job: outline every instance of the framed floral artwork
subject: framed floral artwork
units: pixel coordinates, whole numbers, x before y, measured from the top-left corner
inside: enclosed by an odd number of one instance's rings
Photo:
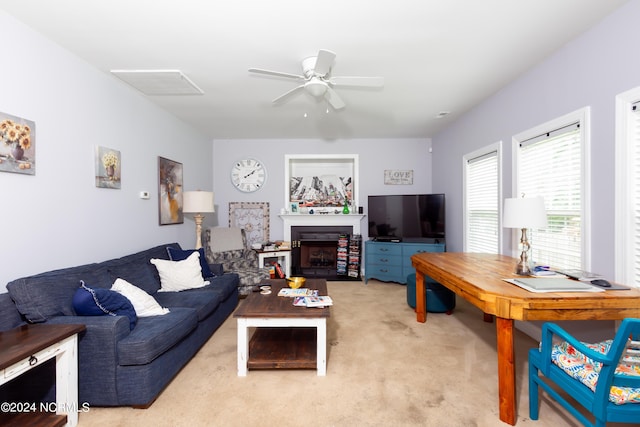
[[[255,243],[263,244],[269,241],[269,202],[229,202],[229,227],[244,228],[248,246],[250,246]]]
[[[35,151],[35,122],[22,118],[0,112],[0,171],[18,173],[31,175],[35,175],[36,158]]]
[[[121,158],[120,151],[100,146],[95,146],[95,181],[96,187],[104,188],[121,189]]]
[[[158,164],[159,174],[159,225],[180,224],[184,222],[183,215],[183,168],[182,164],[159,156]]]

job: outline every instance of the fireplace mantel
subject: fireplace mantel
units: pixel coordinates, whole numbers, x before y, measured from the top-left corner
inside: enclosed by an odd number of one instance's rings
[[[352,226],[354,234],[361,234],[361,220],[366,216],[363,214],[284,214],[279,216],[284,220],[284,241],[291,241],[291,226]]]

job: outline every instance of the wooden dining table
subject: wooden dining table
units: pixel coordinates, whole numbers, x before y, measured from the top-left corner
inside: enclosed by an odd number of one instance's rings
[[[514,271],[517,260],[509,256],[493,254],[443,252],[445,253],[419,253],[411,257],[412,264],[416,271],[416,314],[418,322],[426,322],[427,318],[424,282],[425,274],[466,300],[484,312],[486,316],[495,316],[496,326],[499,396],[499,420],[515,426],[516,414],[515,354],[514,347],[514,321],[615,320],[619,320],[630,317],[640,317],[640,289],[635,288],[624,290],[608,290],[604,292],[530,292],[503,280],[516,277]]]

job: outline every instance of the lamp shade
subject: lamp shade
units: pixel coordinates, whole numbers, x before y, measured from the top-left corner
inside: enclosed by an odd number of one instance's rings
[[[183,213],[210,213],[215,212],[214,203],[214,192],[198,191],[187,191],[183,193]]]
[[[542,228],[547,226],[547,218],[543,197],[533,197],[531,198],[508,198],[504,200],[503,221],[503,227],[508,228]]]

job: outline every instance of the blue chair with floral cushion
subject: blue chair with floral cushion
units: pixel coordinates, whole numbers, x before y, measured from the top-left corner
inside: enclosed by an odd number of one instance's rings
[[[537,420],[539,413],[539,387],[545,391],[585,426],[605,427],[607,422],[640,423],[640,319],[624,319],[613,340],[609,340],[594,344],[583,343],[577,340],[556,324],[544,323],[542,330],[542,341],[540,347],[529,351],[529,394],[530,416],[531,420]],[[577,407],[573,405],[559,392],[558,388],[573,398],[593,416],[594,423]]]

